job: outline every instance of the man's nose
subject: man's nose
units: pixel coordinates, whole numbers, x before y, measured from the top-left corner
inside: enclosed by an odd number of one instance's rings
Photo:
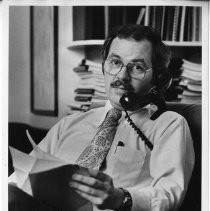
[[[122,80],[130,80],[131,76],[130,78],[130,74],[129,71],[126,66],[123,66],[119,72],[118,71],[117,77],[121,79]]]

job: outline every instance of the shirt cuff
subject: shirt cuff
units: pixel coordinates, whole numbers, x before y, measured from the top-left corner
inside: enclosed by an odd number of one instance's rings
[[[148,210],[152,209],[151,208],[151,196],[150,192],[144,190],[140,190],[135,188],[126,188],[129,192],[132,198],[132,207],[131,211]]]

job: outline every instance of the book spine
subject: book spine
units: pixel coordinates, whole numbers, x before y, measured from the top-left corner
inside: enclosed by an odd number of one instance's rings
[[[196,26],[195,33],[195,40],[198,41],[199,41],[199,35],[200,31],[199,33],[200,28],[199,23],[200,25],[200,13],[199,15],[200,11],[200,8],[198,7],[196,7],[196,24],[195,28]]]
[[[161,37],[163,40],[163,35],[164,37],[163,33],[164,35],[164,21],[166,17],[165,16],[165,12],[166,8],[167,7],[163,6],[162,15],[161,28]]]
[[[136,24],[140,25],[142,21],[145,14],[146,9],[145,9],[143,6],[140,10],[138,18],[136,22]]]
[[[154,30],[156,28],[156,24],[157,14],[157,7],[155,6],[153,7],[152,8],[151,14],[152,12],[151,17],[151,26]]]
[[[192,9],[192,27],[191,31],[192,29],[191,35],[192,33],[192,41],[196,41],[196,34],[197,22],[196,17],[197,19],[197,9],[198,8],[194,7]]]
[[[108,35],[109,29],[109,7],[108,6],[104,6],[104,10],[105,22],[105,39]]]
[[[150,6],[146,6],[145,17],[144,25],[147,26],[149,26],[149,21],[150,23],[149,17],[150,19],[150,13],[151,7]]]
[[[81,102],[91,101],[92,97],[79,96],[75,96],[74,100],[75,98],[75,101],[83,101]]]
[[[155,27],[156,31],[160,33],[161,34],[162,21],[163,17],[163,7],[162,6],[158,6],[156,10],[156,16]]]
[[[167,24],[166,39],[168,41],[172,41],[173,26],[174,18],[174,12],[175,8],[174,6],[170,6],[169,8],[168,17]]]
[[[75,93],[82,94],[93,94],[94,93],[94,89],[80,89],[78,88],[74,90]]]
[[[198,41],[202,41],[202,8],[200,7],[198,8],[199,12],[198,10],[199,15],[198,13],[199,17],[199,30],[198,28],[199,33],[198,37]]]
[[[181,21],[180,32],[179,41],[183,41],[184,39],[184,29],[185,25],[186,13],[186,6],[183,6],[182,9]]]
[[[93,66],[97,67],[102,68],[102,64],[100,63],[95,62],[87,59],[82,59],[81,64],[82,65],[86,65]]]
[[[180,9],[180,7],[178,6],[175,7],[174,17],[173,28],[172,37],[172,41],[176,41],[177,39],[177,33],[178,25],[178,21]]]

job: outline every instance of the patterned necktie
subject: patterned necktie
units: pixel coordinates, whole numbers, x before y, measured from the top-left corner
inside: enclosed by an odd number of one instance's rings
[[[107,115],[103,122],[99,127],[97,132],[90,144],[91,145],[87,146],[77,160],[76,163],[77,164],[84,167],[89,168],[95,169],[99,169],[107,154],[111,146],[116,132],[116,128],[118,124],[118,120],[119,120],[122,114],[122,112],[121,111],[114,108],[112,108],[107,114]]]

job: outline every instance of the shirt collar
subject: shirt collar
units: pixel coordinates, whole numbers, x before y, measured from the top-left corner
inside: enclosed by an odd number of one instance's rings
[[[149,104],[144,107],[134,111],[128,111],[129,116],[131,116],[136,113],[140,112],[144,110],[145,112],[145,108],[148,112],[149,116],[151,116],[157,109],[157,107],[156,106],[152,104]],[[110,102],[109,100],[108,100],[105,105],[104,107],[104,111],[99,122],[99,126],[101,125],[105,118],[109,110],[113,108],[113,107]],[[122,111],[122,116],[119,121],[119,122],[123,120],[124,118],[125,120],[125,115],[126,115],[124,111]]]

